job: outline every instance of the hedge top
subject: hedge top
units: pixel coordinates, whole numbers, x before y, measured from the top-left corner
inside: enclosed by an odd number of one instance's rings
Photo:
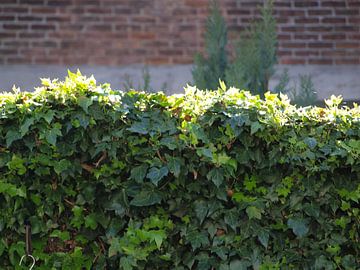
[[[299,108],[290,104],[286,96],[267,93],[264,100],[245,91],[226,87],[223,82],[217,91],[202,91],[188,85],[184,95],[167,96],[162,93],[124,92],[111,90],[109,84],[97,85],[95,79],[69,72],[69,76],[63,81],[44,79],[42,86],[32,93],[26,92],[4,93],[0,95],[0,269],[19,269],[18,262],[24,251],[24,218],[32,224],[34,255],[38,260],[37,269],[212,269],[230,270],[249,269],[358,269],[360,254],[360,108],[355,104],[353,108],[340,107],[341,98],[333,97],[326,101],[326,108],[314,107]]]

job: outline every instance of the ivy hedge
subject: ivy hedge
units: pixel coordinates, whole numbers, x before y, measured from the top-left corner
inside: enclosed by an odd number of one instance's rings
[[[0,269],[28,269],[17,266],[25,251],[24,221],[29,221],[32,227],[33,253],[37,260],[36,269],[216,269],[224,270],[261,269],[360,269],[360,108],[339,108],[340,98],[333,97],[326,101],[326,108],[314,107],[298,108],[290,104],[286,97],[267,93],[264,100],[247,92],[231,88],[226,90],[224,85],[216,91],[201,91],[189,86],[184,95],[167,96],[161,93],[121,92],[111,90],[108,84],[96,85],[95,78],[70,73],[65,81],[43,79],[42,86],[32,93],[26,92],[4,93],[0,95]]]

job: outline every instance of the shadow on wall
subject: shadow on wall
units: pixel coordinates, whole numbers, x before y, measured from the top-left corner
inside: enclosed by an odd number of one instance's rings
[[[63,79],[67,74],[67,69],[74,71],[79,68],[83,74],[89,76],[93,74],[99,83],[110,83],[113,89],[125,90],[130,81],[134,87],[144,86],[144,75],[143,66],[137,65],[125,67],[85,66],[68,67],[64,66],[24,65],[14,65],[12,66],[0,66],[0,91],[11,91],[14,84],[24,91],[33,91],[34,87],[39,86],[41,82],[39,78],[58,78]],[[313,65],[285,66],[276,66],[276,73],[269,83],[269,88],[272,89],[278,84],[284,69],[289,69],[289,76],[291,80],[297,80],[299,75],[304,75],[311,74],[315,89],[318,90],[318,99],[322,100],[332,95],[342,95],[345,100],[360,100],[360,66],[333,66]],[[151,89],[156,90],[162,89],[166,85],[165,94],[183,93],[183,87],[188,83],[192,82],[192,65],[175,65],[173,66],[149,66],[150,83]]]

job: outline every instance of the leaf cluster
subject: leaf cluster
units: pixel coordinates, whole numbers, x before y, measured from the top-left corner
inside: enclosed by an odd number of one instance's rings
[[[342,99],[334,97],[326,101],[327,108],[310,107],[298,108],[290,104],[286,96],[266,93],[265,100],[234,88],[204,91],[189,86],[184,95],[166,96],[162,93],[120,92],[111,90],[108,85],[97,85],[94,78],[87,78],[78,73],[70,73],[65,81],[43,79],[43,85],[34,92],[2,93],[0,99],[0,269],[22,269],[17,265],[25,251],[24,234],[24,219],[28,220],[32,226],[34,255],[37,260],[36,269],[224,269],[358,269],[360,254],[360,108],[338,107]]]

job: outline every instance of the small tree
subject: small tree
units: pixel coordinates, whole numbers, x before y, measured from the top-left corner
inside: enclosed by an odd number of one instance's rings
[[[218,86],[219,79],[224,80],[227,66],[227,57],[226,53],[227,37],[227,29],[225,21],[221,14],[217,0],[213,0],[210,4],[210,13],[206,25],[205,44],[206,56],[199,53],[195,55],[194,66],[192,73],[194,81],[197,87],[201,89],[216,89]]]
[[[262,94],[268,91],[269,78],[274,74],[274,66],[277,62],[276,50],[277,46],[276,21],[273,15],[273,5],[272,1],[267,1],[261,9],[261,19],[258,21],[254,21],[246,32],[241,35],[241,39],[238,43],[236,49],[236,57],[226,73],[226,80],[227,84],[233,86],[244,89],[248,89],[256,94]]]

